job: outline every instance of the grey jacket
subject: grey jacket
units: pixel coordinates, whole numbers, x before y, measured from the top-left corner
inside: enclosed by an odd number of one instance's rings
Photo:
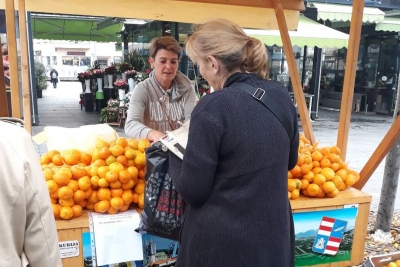
[[[44,176],[39,162],[39,158],[33,147],[30,135],[23,129],[17,126],[4,122],[0,122],[0,162],[4,163],[0,169],[0,178],[1,182],[0,191],[0,227],[2,235],[0,242],[0,249],[1,253],[0,262],[0,266],[20,266],[41,267],[62,267],[60,255],[56,227],[50,199]]]
[[[137,84],[132,93],[127,114],[127,118],[125,126],[125,131],[126,135],[132,138],[146,138],[148,133],[153,129],[164,133],[172,130],[170,126],[162,105],[156,92],[157,89],[166,107],[166,111],[172,122],[184,122],[190,119],[191,113],[196,103],[196,99],[195,92],[190,80],[182,73],[178,72],[173,82],[172,88],[164,92],[158,85],[152,72],[149,78]]]

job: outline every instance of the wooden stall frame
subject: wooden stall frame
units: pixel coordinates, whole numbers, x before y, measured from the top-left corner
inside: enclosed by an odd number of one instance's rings
[[[93,7],[92,9],[76,9],[77,0],[68,1],[64,0],[59,1],[43,0],[20,0],[22,5],[25,1],[26,11],[101,16],[130,17],[170,21],[198,23],[212,17],[233,17],[241,26],[268,29],[273,29],[278,26],[281,36],[285,53],[287,58],[290,74],[293,84],[296,100],[299,105],[299,111],[304,133],[311,142],[315,141],[310,119],[307,113],[304,96],[300,85],[300,80],[295,62],[293,51],[287,29],[293,30],[293,23],[297,21],[299,14],[298,10],[303,2],[296,0],[287,1],[279,0],[260,1],[224,0],[201,0],[197,1],[181,0],[158,0],[150,7],[147,0],[135,0],[135,8],[127,11],[127,7],[133,4],[131,0],[121,0],[117,6],[110,2],[104,2],[105,6],[99,5],[92,0],[88,0],[87,4]],[[354,88],[355,71],[358,54],[361,28],[362,14],[365,0],[356,0],[353,4],[352,17],[350,31],[349,49],[347,53],[347,57],[343,96],[340,117],[337,143],[342,152],[342,158],[346,157],[347,144],[351,111],[351,107]],[[397,119],[383,140],[380,147],[376,150],[361,173],[361,177],[356,189],[362,187],[379,164],[399,135],[399,129],[400,119]],[[360,212],[358,220],[367,221],[370,199],[359,205],[364,211]],[[6,0],[6,14],[13,14],[13,0]],[[15,95],[20,92],[13,89],[13,103],[18,102],[20,98]],[[356,232],[360,232],[366,235],[366,229],[358,224]],[[17,60],[16,56],[12,56],[9,62],[13,61],[14,69]],[[13,116],[17,116],[16,107],[20,106],[16,103],[13,107]],[[11,32],[15,32],[15,26],[7,24]],[[15,36],[8,35],[9,40],[15,43]],[[365,240],[365,236],[359,235],[356,241]],[[271,11],[275,12],[276,20],[271,19]],[[30,109],[29,103],[24,101],[24,108]],[[306,203],[299,201],[294,205],[300,205]],[[336,207],[340,207],[341,203],[335,203]],[[174,8],[173,14],[167,11]],[[304,206],[299,212],[308,208]],[[294,10],[286,10],[287,6]],[[28,55],[24,54],[25,60]],[[362,256],[356,254],[357,258]]]
[[[9,117],[8,106],[7,94],[5,81],[5,77],[2,73],[0,76],[0,117]],[[4,60],[0,60],[0,70],[3,70],[3,74],[4,72],[4,68],[3,61]],[[0,57],[1,59],[3,58],[2,49],[0,49]]]
[[[27,131],[32,135],[32,126],[31,103],[30,85],[29,74],[28,46],[26,20],[25,0],[19,0],[18,3],[19,22],[21,50],[21,74],[22,82],[23,104],[24,126]]]
[[[21,117],[20,93],[19,89],[18,66],[17,42],[16,35],[15,10],[14,0],[5,0],[5,8],[6,22],[7,38],[8,48],[9,62],[10,82],[11,94],[12,116],[20,119]]]

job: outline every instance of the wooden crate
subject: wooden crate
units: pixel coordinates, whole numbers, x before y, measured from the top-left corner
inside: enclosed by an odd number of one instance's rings
[[[68,241],[79,240],[79,256],[77,257],[66,258],[62,260],[63,267],[83,267],[84,265],[83,249],[82,238],[82,232],[89,232],[89,223],[87,211],[84,211],[81,217],[73,219],[68,221],[57,219],[56,221],[56,225],[58,236],[60,242],[64,241]]]
[[[367,233],[367,228],[369,212],[371,200],[371,196],[351,187],[340,193],[336,198],[309,198],[302,196],[295,200],[291,201],[292,208],[294,213],[338,209],[342,208],[346,205],[353,204],[358,204],[358,214],[356,220],[351,257],[351,261],[346,261],[321,265],[315,265],[312,267],[346,267],[363,263],[365,241]],[[79,257],[69,258],[63,259],[63,267],[84,267],[82,236],[82,232],[89,232],[89,226],[88,215],[85,210],[81,217],[68,221],[60,220],[56,220],[56,224],[58,232],[59,241],[67,241],[78,240],[80,245],[80,253]]]
[[[334,198],[309,198],[302,196],[295,200],[291,201],[292,209],[294,213],[303,212],[321,211],[325,210],[342,209],[345,205],[358,204],[358,211],[355,224],[353,242],[350,261],[345,261],[327,264],[317,265],[313,265],[313,267],[344,267],[362,264],[363,263],[365,243],[367,232],[368,221],[371,199],[371,195],[365,193],[353,188],[349,188],[344,191],[340,192],[338,196]]]

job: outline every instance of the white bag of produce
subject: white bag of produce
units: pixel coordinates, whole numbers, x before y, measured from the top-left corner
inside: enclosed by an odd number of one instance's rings
[[[118,134],[112,127],[107,124],[98,124],[94,125],[88,125],[82,126],[78,128],[67,128],[63,127],[51,126],[44,127],[44,131],[47,137],[47,147],[48,151],[53,150],[57,150],[62,153],[68,150],[74,149],[91,154],[95,150],[97,140],[103,140],[109,142],[118,138]]]

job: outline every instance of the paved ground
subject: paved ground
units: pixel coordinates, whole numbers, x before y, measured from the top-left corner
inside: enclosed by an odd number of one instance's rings
[[[69,82],[61,82],[55,91],[50,85],[48,90],[43,91],[43,98],[38,99],[39,121],[39,125],[33,127],[32,134],[36,134],[42,131],[45,126],[78,127],[83,125],[99,123],[99,112],[85,112],[84,107],[82,111],[79,102],[79,95],[81,88],[79,83]],[[353,114],[350,129],[348,145],[347,161],[350,167],[360,171],[363,167],[386,133],[391,126],[392,118],[388,116],[379,116],[372,113],[366,114]],[[316,140],[322,145],[335,145],[337,137],[337,130],[339,118],[339,111],[320,109],[317,120],[312,124]],[[372,195],[373,199],[371,207],[372,210],[377,210],[378,206],[383,175],[384,167],[384,162],[383,162],[362,190]],[[41,146],[36,145],[36,150],[41,154],[47,151],[46,144],[39,145]],[[396,200],[396,209],[400,210],[400,193]],[[123,129],[115,128],[119,135],[124,136]]]

